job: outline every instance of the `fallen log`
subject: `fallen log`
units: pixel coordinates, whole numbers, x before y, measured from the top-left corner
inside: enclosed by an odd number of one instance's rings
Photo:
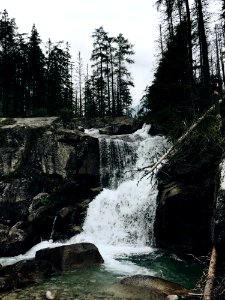
[[[214,246],[212,250],[209,267],[204,290],[203,296],[203,300],[211,300],[213,299],[213,295],[212,295],[214,283],[216,273],[217,257],[217,252],[215,246]]]
[[[215,110],[216,106],[214,105],[213,105],[200,117],[196,120],[196,122],[192,124],[186,132],[179,138],[178,139],[166,152],[157,162],[151,165],[140,169],[139,171],[142,170],[142,171],[145,170],[145,175],[144,173],[143,177],[147,176],[157,169],[158,166],[163,163],[163,161],[167,159],[170,154],[174,152],[178,145],[182,143],[186,138],[201,122],[211,111]],[[220,98],[219,103],[222,103],[222,101]]]

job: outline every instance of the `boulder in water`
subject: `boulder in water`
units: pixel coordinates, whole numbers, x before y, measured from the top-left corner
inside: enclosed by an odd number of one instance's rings
[[[37,251],[35,259],[38,260],[46,260],[54,266],[57,271],[66,271],[73,270],[78,267],[86,265],[93,265],[103,263],[104,261],[97,248],[94,244],[88,243],[76,243],[78,244],[67,245],[54,248],[50,248],[44,249]]]
[[[135,276],[128,277],[121,280],[121,284],[133,288],[144,289],[148,289],[149,293],[153,293],[154,296],[153,299],[165,299],[165,297],[172,294],[175,295],[188,295],[189,291],[180,285],[157,277],[146,275],[133,275]]]
[[[42,282],[46,278],[50,276],[53,272],[52,266],[49,262],[41,260],[38,261],[34,260],[24,260],[12,265],[7,266],[0,268],[0,292],[4,291],[22,287],[26,286],[30,284],[34,284]]]

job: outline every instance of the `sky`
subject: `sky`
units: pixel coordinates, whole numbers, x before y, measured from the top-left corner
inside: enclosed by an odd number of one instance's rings
[[[80,50],[84,65],[88,64],[91,54],[93,40],[91,36],[95,29],[103,26],[104,30],[109,33],[109,36],[116,36],[121,33],[133,44],[135,53],[134,57],[135,63],[130,67],[135,86],[131,91],[133,98],[133,105],[137,105],[143,94],[145,87],[150,84],[153,78],[155,63],[156,46],[155,42],[158,36],[158,18],[156,10],[154,6],[155,0],[55,0],[0,0],[0,12],[6,9],[10,18],[15,18],[19,33],[26,33],[30,34],[32,25],[35,24],[43,43],[46,43],[49,38],[54,42],[62,41],[69,42],[73,61],[77,60],[78,53]]]

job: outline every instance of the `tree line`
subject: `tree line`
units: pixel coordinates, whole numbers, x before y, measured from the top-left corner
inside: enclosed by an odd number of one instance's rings
[[[134,86],[131,75],[128,69],[128,65],[134,63],[131,55],[134,55],[133,46],[121,33],[116,37],[111,37],[102,27],[96,29],[92,35],[93,40],[93,49],[91,59],[92,74],[90,76],[87,68],[84,84],[84,92],[82,95],[82,86],[81,82],[82,72],[82,62],[79,53],[78,60],[78,75],[79,73],[78,95],[75,102],[79,116],[85,115],[86,116],[119,116],[129,113],[129,109],[132,102],[130,87]]]
[[[180,136],[195,119],[215,103],[216,98],[223,96],[225,85],[224,59],[225,41],[225,0],[218,0],[217,3],[221,3],[222,13],[218,18],[218,23],[213,29],[210,20],[210,15],[208,9],[208,4],[215,4],[215,2],[204,0],[157,0],[156,5],[161,15],[161,24],[159,25],[158,54],[158,63],[152,84],[146,88],[142,101],[142,110],[140,113],[153,124],[157,130],[175,137]]]
[[[9,117],[51,116],[65,114],[72,116],[79,117],[116,116],[123,115],[128,112],[132,101],[130,91],[130,87],[134,85],[128,67],[129,64],[133,63],[132,55],[134,54],[133,46],[121,33],[116,37],[110,37],[106,31],[101,27],[95,30],[93,34],[93,48],[91,58],[91,67],[89,71],[88,64],[85,71],[80,51],[76,63],[72,61],[69,43],[60,42],[54,43],[49,39],[44,46],[35,25],[33,25],[30,35],[19,33],[14,19],[10,18],[5,9],[1,14],[0,25],[0,116]]]

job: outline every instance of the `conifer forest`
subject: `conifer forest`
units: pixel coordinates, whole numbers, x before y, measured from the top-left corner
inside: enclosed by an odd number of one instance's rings
[[[134,62],[132,56],[134,53],[132,44],[121,34],[116,37],[109,37],[102,27],[95,29],[92,35],[93,41],[93,48],[91,58],[91,68],[84,66],[82,59],[82,54],[79,52],[76,62],[72,61],[69,43],[59,42],[53,42],[49,39],[44,45],[35,25],[33,25],[30,35],[19,33],[16,24],[15,19],[9,17],[9,13],[5,10],[1,13],[0,26],[0,116],[11,117],[52,116],[65,114],[77,117],[117,116],[127,114],[132,101],[129,88],[134,85],[127,66]]]
[[[175,138],[179,137],[199,116],[215,103],[216,100],[224,95],[225,79],[224,57],[225,43],[225,1],[196,0],[192,1],[184,0],[156,0],[156,6],[161,16],[161,21],[158,28],[159,36],[157,43],[158,53],[158,62],[155,72],[153,81],[146,89],[142,101],[143,106],[140,114],[160,131]]]

